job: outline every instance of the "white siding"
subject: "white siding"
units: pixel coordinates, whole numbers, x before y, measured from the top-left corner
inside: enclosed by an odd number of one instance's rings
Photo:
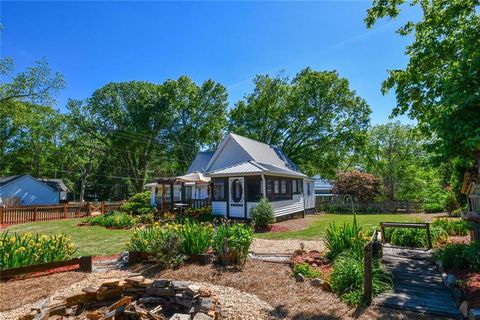
[[[273,207],[275,216],[281,216],[294,213],[303,211],[304,209],[304,200],[303,195],[299,194],[293,195],[293,198],[290,200],[275,201],[271,202],[272,206]]]
[[[247,218],[251,219],[249,218],[251,218],[250,213],[251,208],[256,207],[254,206],[258,205],[259,202],[247,202]]]
[[[308,209],[315,208],[315,198],[314,181],[312,180],[304,180],[303,183],[303,188],[305,205],[305,209]]]
[[[218,215],[226,217],[227,203],[224,201],[212,201],[212,212],[214,215]]]
[[[238,144],[238,142],[231,138],[228,139],[222,149],[216,151],[220,154],[214,156],[217,158],[209,165],[208,171],[213,171],[244,162],[249,161],[254,159]]]
[[[0,197],[10,198],[11,197],[19,197],[21,205],[53,205],[59,203],[59,192],[54,190],[30,176],[27,175],[17,179],[12,182],[0,187]]]

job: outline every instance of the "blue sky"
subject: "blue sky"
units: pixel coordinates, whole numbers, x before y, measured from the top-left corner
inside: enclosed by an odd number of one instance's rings
[[[56,106],[64,112],[67,98],[84,99],[96,89],[110,82],[141,80],[158,83],[186,74],[198,83],[210,78],[228,87],[230,106],[252,90],[252,79],[257,74],[275,74],[283,69],[291,78],[301,69],[308,66],[316,70],[337,70],[341,76],[349,80],[352,88],[369,103],[373,110],[372,124],[385,123],[395,102],[393,93],[382,97],[380,85],[387,75],[387,69],[403,68],[408,61],[403,51],[411,39],[398,36],[394,31],[407,19],[417,19],[419,13],[412,9],[404,11],[400,20],[384,21],[368,31],[363,20],[371,1],[268,2],[53,2],[18,2],[0,1],[0,18],[4,28],[1,38],[1,55],[14,58],[17,70],[23,70],[42,57],[46,58],[53,69],[62,72],[68,84],[58,97]],[[408,122],[407,117],[400,117],[401,122]]]

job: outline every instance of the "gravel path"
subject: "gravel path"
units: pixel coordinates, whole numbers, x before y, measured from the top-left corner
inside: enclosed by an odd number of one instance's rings
[[[264,254],[267,253],[277,253],[290,254],[294,252],[295,250],[300,249],[300,244],[303,243],[305,247],[305,250],[310,251],[316,250],[322,252],[325,248],[323,241],[319,240],[307,240],[309,241],[301,240],[275,240],[259,239],[255,238],[249,251],[259,254],[260,253]]]

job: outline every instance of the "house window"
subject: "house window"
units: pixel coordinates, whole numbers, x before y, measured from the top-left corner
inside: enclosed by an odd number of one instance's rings
[[[279,194],[279,180],[274,180],[274,194]]]
[[[295,194],[297,193],[297,181],[299,180],[293,180],[292,183],[292,193]]]
[[[285,178],[281,179],[272,177],[268,177],[266,180],[267,188],[267,197],[269,201],[276,201],[287,200],[292,199],[292,184],[295,180]]]
[[[226,179],[215,179],[213,182],[213,195],[212,200],[215,201],[226,201]]]
[[[263,196],[262,191],[262,182],[261,177],[253,176],[251,177],[246,177],[246,187],[247,201],[251,202],[255,202],[259,201],[262,197]],[[267,180],[267,194],[269,193],[269,189],[271,193],[271,187],[269,188],[269,185]]]
[[[307,185],[307,195],[309,195],[310,197],[311,193],[311,183],[308,182]]]
[[[286,194],[287,192],[287,181],[285,180],[281,180],[281,194]]]

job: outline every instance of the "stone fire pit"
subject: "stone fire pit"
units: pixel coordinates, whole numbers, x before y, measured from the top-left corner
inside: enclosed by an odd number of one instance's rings
[[[68,318],[96,320],[123,319],[178,320],[204,320],[221,319],[221,309],[217,295],[210,290],[190,282],[161,279],[154,280],[145,279],[142,275],[121,280],[117,279],[105,281],[98,287],[85,287],[81,291],[64,296],[47,299],[31,309],[31,312],[19,318],[23,320],[35,320]]]

